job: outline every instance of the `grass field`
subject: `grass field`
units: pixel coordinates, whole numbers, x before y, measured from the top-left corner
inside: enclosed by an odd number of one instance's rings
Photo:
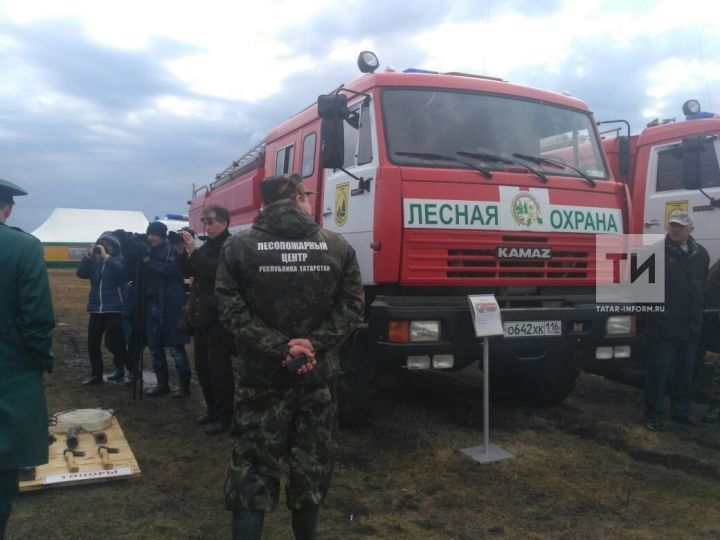
[[[486,465],[475,464],[458,451],[482,443],[480,377],[471,369],[461,377],[417,378],[382,394],[379,413],[365,428],[340,431],[338,462],[331,490],[320,517],[319,538],[350,540],[358,538],[396,539],[567,538],[720,538],[720,427],[688,428],[674,427],[663,433],[650,433],[642,427],[642,391],[584,373],[571,397],[558,407],[539,409],[492,405],[492,440],[515,455],[515,459]],[[51,279],[58,324],[54,344],[56,370],[46,378],[50,412],[74,408],[98,407],[113,408],[142,469],[142,479],[54,489],[20,495],[8,528],[7,539],[229,539],[229,515],[223,508],[222,489],[230,445],[228,437],[207,437],[192,420],[204,410],[197,385],[190,399],[177,400],[166,397],[133,401],[125,385],[79,386],[88,369],[85,341],[87,282],[75,278],[71,270],[51,270]],[[291,539],[289,513],[282,505],[266,518],[266,539]]]

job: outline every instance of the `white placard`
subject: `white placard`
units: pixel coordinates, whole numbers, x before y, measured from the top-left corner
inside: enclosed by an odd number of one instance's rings
[[[43,485],[61,484],[62,483],[89,480],[93,480],[114,478],[128,476],[132,475],[132,467],[121,467],[107,470],[103,469],[91,471],[46,476],[43,480]]]
[[[476,337],[482,337],[499,335],[503,335],[503,328],[499,305],[493,295],[469,295],[468,299],[472,316]]]

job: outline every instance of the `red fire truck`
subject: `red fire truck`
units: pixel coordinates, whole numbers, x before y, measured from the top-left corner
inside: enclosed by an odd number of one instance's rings
[[[654,120],[640,134],[629,136],[630,126],[625,122],[628,134],[621,136],[622,128],[605,133],[602,143],[614,176],[627,184],[630,195],[628,232],[635,234],[664,234],[668,216],[674,210],[689,211],[694,216],[695,229],[692,236],[709,251],[711,264],[720,259],[720,237],[718,215],[720,211],[720,115],[702,111],[697,100],[689,100],[683,106],[684,120]],[[644,366],[643,343],[638,341],[632,363],[628,365],[618,362],[609,362],[599,371],[626,380],[641,381]],[[613,123],[617,121],[607,121],[600,124]]]
[[[595,308],[595,235],[622,233],[628,229],[625,184],[617,182],[608,168],[592,114],[582,101],[565,95],[516,85],[499,79],[462,73],[440,73],[417,70],[375,72],[377,57],[364,51],[357,60],[363,76],[329,94],[268,132],[264,140],[205,186],[194,189],[190,210],[191,227],[202,230],[199,218],[203,206],[217,202],[231,210],[233,232],[250,227],[260,208],[259,181],[268,175],[298,172],[316,195],[312,197],[317,223],[342,234],[355,248],[363,274],[367,303],[366,324],[348,343],[348,371],[374,367],[419,370],[461,370],[481,357],[480,342],[475,338],[467,298],[469,294],[495,294],[502,310],[504,335],[490,340],[493,390],[539,404],[562,401],[572,389],[582,361],[598,354],[629,357],[634,330],[630,316],[601,313]]]

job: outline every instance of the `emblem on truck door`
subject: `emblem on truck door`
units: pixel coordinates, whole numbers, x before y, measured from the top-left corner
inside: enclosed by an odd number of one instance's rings
[[[539,202],[533,195],[528,192],[520,192],[512,198],[511,209],[513,217],[517,224],[522,226],[529,227],[533,225],[543,225],[543,220],[541,214],[541,208]]]
[[[349,183],[336,184],[335,205],[335,214],[334,219],[337,226],[343,226],[347,222],[348,216],[349,192]]]

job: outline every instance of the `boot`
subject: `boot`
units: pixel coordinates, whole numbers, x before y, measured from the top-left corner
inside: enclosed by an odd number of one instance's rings
[[[178,375],[179,381],[176,390],[173,395],[173,398],[185,398],[190,396],[190,384],[191,372],[179,372]]]
[[[292,511],[292,526],[294,534],[296,540],[316,540],[316,532],[319,507],[316,505],[308,505]]]
[[[234,511],[232,515],[232,540],[261,540],[265,512],[260,511],[248,510],[242,510],[240,511]]]
[[[156,371],[157,383],[155,387],[151,389],[145,390],[145,395],[152,397],[155,397],[160,395],[167,394],[170,390],[168,383],[168,374],[167,367],[163,368],[163,369]]]

